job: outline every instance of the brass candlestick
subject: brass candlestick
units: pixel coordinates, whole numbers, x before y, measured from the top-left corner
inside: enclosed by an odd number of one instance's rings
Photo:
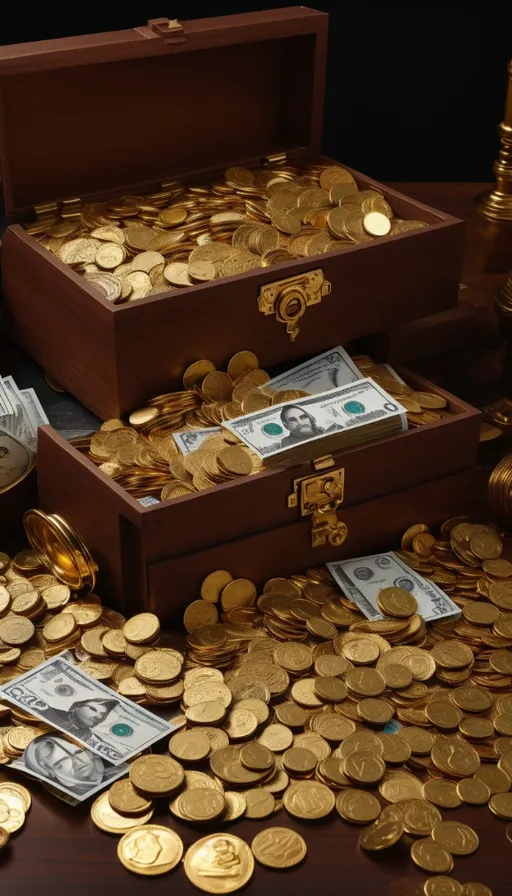
[[[501,144],[500,152],[493,168],[496,178],[495,188],[489,193],[479,198],[477,202],[477,210],[484,220],[483,234],[484,247],[484,268],[491,270],[508,270],[512,264],[512,60],[508,66],[508,85],[504,119],[498,127]]]

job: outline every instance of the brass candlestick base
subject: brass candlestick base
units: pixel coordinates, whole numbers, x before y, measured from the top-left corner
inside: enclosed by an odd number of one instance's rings
[[[484,222],[483,232],[484,268],[491,270],[508,270],[512,264],[512,60],[508,66],[509,77],[504,119],[498,129],[501,143],[501,147],[498,158],[493,167],[496,178],[496,186],[492,191],[477,200],[477,209]]]
[[[508,277],[498,290],[494,298],[495,308],[499,321],[501,334],[507,345],[507,355],[503,377],[504,385],[508,393],[512,393],[512,270]],[[504,397],[482,408],[485,418],[498,426],[505,432],[512,436],[512,398]]]

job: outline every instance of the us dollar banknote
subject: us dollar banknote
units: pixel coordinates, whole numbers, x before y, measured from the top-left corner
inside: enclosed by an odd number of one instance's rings
[[[293,390],[302,390],[310,394],[317,394],[355,382],[362,378],[362,374],[342,346],[336,347],[305,362],[271,379],[262,389],[266,392],[270,389],[274,392]]]
[[[222,432],[221,427],[210,427],[199,430],[186,430],[173,433],[174,440],[181,454],[187,455],[200,448],[204,441],[211,436]]]
[[[407,430],[406,413],[400,404],[370,379],[362,379],[357,382],[310,397],[288,402],[228,421],[223,424],[268,465],[275,463],[293,463],[339,449]]]
[[[128,760],[161,738],[170,735],[171,729],[168,723],[140,706],[128,700],[77,668],[60,656],[56,656],[0,688],[0,698],[35,716],[69,737],[95,755],[116,766]]]
[[[345,594],[353,601],[367,618],[373,620],[383,620],[377,601],[378,593],[385,588],[398,588],[406,590],[415,597],[418,604],[418,613],[428,622],[459,616],[461,612],[458,606],[434,583],[427,580],[409,567],[393,552],[362,557],[340,562],[327,563],[328,568]]]

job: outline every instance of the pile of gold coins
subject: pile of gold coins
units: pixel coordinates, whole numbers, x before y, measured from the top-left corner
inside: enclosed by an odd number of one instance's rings
[[[82,204],[79,200],[39,209],[36,220],[25,228],[62,261],[80,273],[110,301],[119,303],[236,275],[258,268],[343,249],[384,236],[403,233],[428,226],[424,221],[398,219],[383,194],[374,188],[359,190],[352,173],[340,166],[299,166],[285,164],[279,167],[257,170],[234,166],[211,185],[187,185],[175,180],[157,193],[125,196],[107,201]]]
[[[492,508],[499,518],[509,523],[512,521],[512,455],[506,455],[495,467],[490,477],[488,487],[488,499]]]
[[[11,559],[0,554],[0,682],[12,679],[65,647],[73,651],[82,669],[128,697],[155,706],[176,703],[167,754],[145,754],[131,762],[129,775],[96,799],[90,813],[96,826],[122,836],[117,852],[123,865],[141,874],[160,874],[178,864],[184,851],[180,838],[168,826],[151,824],[155,800],[168,800],[171,815],[181,822],[232,822],[241,817],[268,819],[281,810],[308,822],[327,817],[334,809],[344,821],[364,826],[359,838],[360,849],[375,853],[405,842],[417,867],[434,876],[424,883],[427,896],[458,893],[467,896],[493,896],[485,884],[444,883],[458,856],[472,854],[479,846],[477,831],[447,815],[461,805],[486,805],[497,818],[512,822],[512,564],[502,557],[503,539],[494,527],[457,518],[444,523],[437,537],[422,523],[404,533],[399,554],[413,568],[442,587],[461,609],[461,618],[427,625],[418,614],[414,598],[401,588],[382,589],[378,599],[386,619],[369,622],[335,584],[326,567],[268,581],[260,592],[252,582],[218,569],[203,581],[200,597],[185,609],[186,646],[173,645],[154,614],[143,613],[129,620],[101,605],[100,598],[54,591],[59,582],[37,569],[30,551]],[[279,854],[302,860],[306,843],[286,827],[261,830],[250,847],[234,835],[218,832],[194,843],[185,856],[184,871],[200,889],[218,877],[220,892],[231,892],[248,882],[256,860],[279,868]],[[5,766],[45,727],[26,713],[2,704],[0,760]],[[26,615],[26,602],[34,591],[45,606],[42,615]],[[290,850],[280,850],[281,838],[289,838]],[[0,788],[0,818],[6,816]]]
[[[98,465],[100,469],[136,498],[155,496],[163,501],[210,488],[218,484],[262,471],[263,463],[254,452],[239,443],[237,437],[225,429],[202,438],[199,447],[182,455],[172,434],[178,432],[189,433],[192,442],[195,432],[213,427],[222,427],[223,422],[290,400],[295,400],[308,394],[301,390],[273,390],[266,385],[271,377],[260,368],[258,358],[251,351],[240,351],[230,359],[226,372],[218,370],[209,360],[199,360],[188,367],[183,376],[183,391],[164,394],[151,399],[147,407],[136,410],[129,416],[128,425],[122,419],[112,419],[103,423],[99,431],[86,438],[74,439],[72,443]],[[416,391],[395,376],[387,365],[374,363],[367,355],[352,358],[364,377],[369,377],[398,400],[406,410],[409,426],[414,427],[438,421],[449,412],[445,398],[436,393]]]

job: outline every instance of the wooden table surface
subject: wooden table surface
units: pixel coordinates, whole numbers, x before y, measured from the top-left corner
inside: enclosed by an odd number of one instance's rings
[[[7,896],[138,896],[173,892],[178,895],[198,892],[188,881],[181,867],[162,877],[150,879],[131,875],[119,862],[116,855],[118,838],[97,830],[89,818],[89,803],[81,807],[68,807],[36,785],[29,784],[34,801],[24,828],[13,836],[8,847],[0,851],[0,895]],[[407,847],[402,844],[374,857],[360,851],[356,845],[360,829],[341,820],[335,811],[324,823],[302,823],[282,811],[266,822],[245,820],[232,823],[225,828],[249,842],[264,825],[285,825],[300,831],[308,844],[308,854],[303,864],[287,872],[272,872],[258,865],[248,889],[253,896],[277,896],[283,892],[307,896],[315,889],[350,896],[421,896],[426,875],[413,864]],[[495,818],[486,807],[466,808],[443,812],[445,818],[463,821],[474,827],[480,838],[480,849],[470,857],[456,857],[452,876],[461,882],[482,881],[491,887],[495,896],[508,896],[511,892],[512,844],[506,838],[506,823]],[[420,200],[466,219],[471,220],[474,197],[488,187],[484,184],[399,184],[400,189]],[[473,229],[470,222],[463,282],[480,289],[483,308],[492,309],[492,296],[504,274],[483,274],[474,265]],[[153,821],[170,825],[182,838],[186,848],[206,833],[221,830],[223,826],[186,826],[171,817],[165,800],[159,802]],[[15,779],[27,785],[27,780],[5,767],[0,773],[0,780]]]

